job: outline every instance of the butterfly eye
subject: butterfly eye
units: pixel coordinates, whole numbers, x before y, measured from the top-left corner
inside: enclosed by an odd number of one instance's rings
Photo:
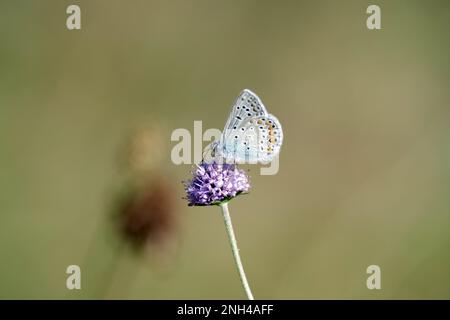
[[[251,115],[251,113],[246,114],[250,117]]]
[[[237,129],[236,125],[235,127],[234,125],[233,129]]]
[[[238,136],[236,134],[235,139],[238,139]]]

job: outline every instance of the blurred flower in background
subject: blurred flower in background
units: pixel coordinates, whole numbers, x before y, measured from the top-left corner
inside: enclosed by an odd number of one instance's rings
[[[165,172],[162,161],[166,146],[164,142],[164,133],[160,126],[153,126],[138,129],[132,136],[127,146],[126,161],[126,169],[130,176],[130,182],[125,195],[119,205],[118,220],[119,230],[123,238],[138,252],[151,250],[155,254],[166,250],[170,252],[174,245],[179,221],[175,206],[174,189],[170,179],[170,175]]]
[[[100,221],[95,237],[91,240],[82,266],[99,266],[99,275],[96,281],[96,286],[89,292],[84,292],[90,297],[97,299],[106,299],[126,295],[128,290],[132,287],[137,275],[139,265],[150,262],[153,267],[164,267],[160,270],[167,271],[178,249],[179,213],[176,207],[176,191],[170,175],[166,172],[163,158],[166,147],[164,140],[164,132],[161,126],[154,126],[137,129],[119,151],[120,173],[121,178],[116,192],[110,202],[112,206],[106,221]],[[106,233],[112,236],[106,240],[108,246],[112,251],[112,256],[102,259],[97,247],[103,240],[104,228],[108,229]],[[133,270],[124,269],[131,255],[134,255],[134,263],[130,264]]]
[[[174,194],[172,186],[164,178],[155,178],[146,186],[138,188],[125,200],[121,209],[120,224],[122,233],[135,249],[140,250],[149,246],[162,249],[170,242],[176,233],[178,221],[172,196]]]

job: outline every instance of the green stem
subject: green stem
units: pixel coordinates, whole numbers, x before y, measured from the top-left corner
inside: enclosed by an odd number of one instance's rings
[[[228,203],[224,203],[220,204],[220,208],[221,207],[224,220],[226,229],[230,243],[233,255],[240,278],[242,284],[249,300],[254,300],[252,293],[247,280],[241,260],[238,247],[237,248],[237,243],[233,229],[231,219],[228,208]]]

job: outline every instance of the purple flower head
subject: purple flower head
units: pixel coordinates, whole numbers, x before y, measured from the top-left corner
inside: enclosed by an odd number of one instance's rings
[[[236,167],[236,165],[223,163],[224,164],[212,163],[210,164],[202,162],[195,170],[193,173],[193,178],[185,183],[185,188],[187,195],[186,199],[188,200],[190,206],[201,206],[216,205],[226,201],[228,201],[242,193],[248,192],[250,186],[248,177],[244,171]]]

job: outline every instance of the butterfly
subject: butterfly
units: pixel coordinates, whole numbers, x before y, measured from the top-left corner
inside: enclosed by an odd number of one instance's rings
[[[268,113],[260,98],[256,94],[246,88],[240,93],[232,107],[232,109],[223,131],[219,140],[213,144],[212,149],[215,158],[223,159],[228,163],[269,163],[279,154],[283,139],[283,133],[281,125],[278,119],[273,115]]]

